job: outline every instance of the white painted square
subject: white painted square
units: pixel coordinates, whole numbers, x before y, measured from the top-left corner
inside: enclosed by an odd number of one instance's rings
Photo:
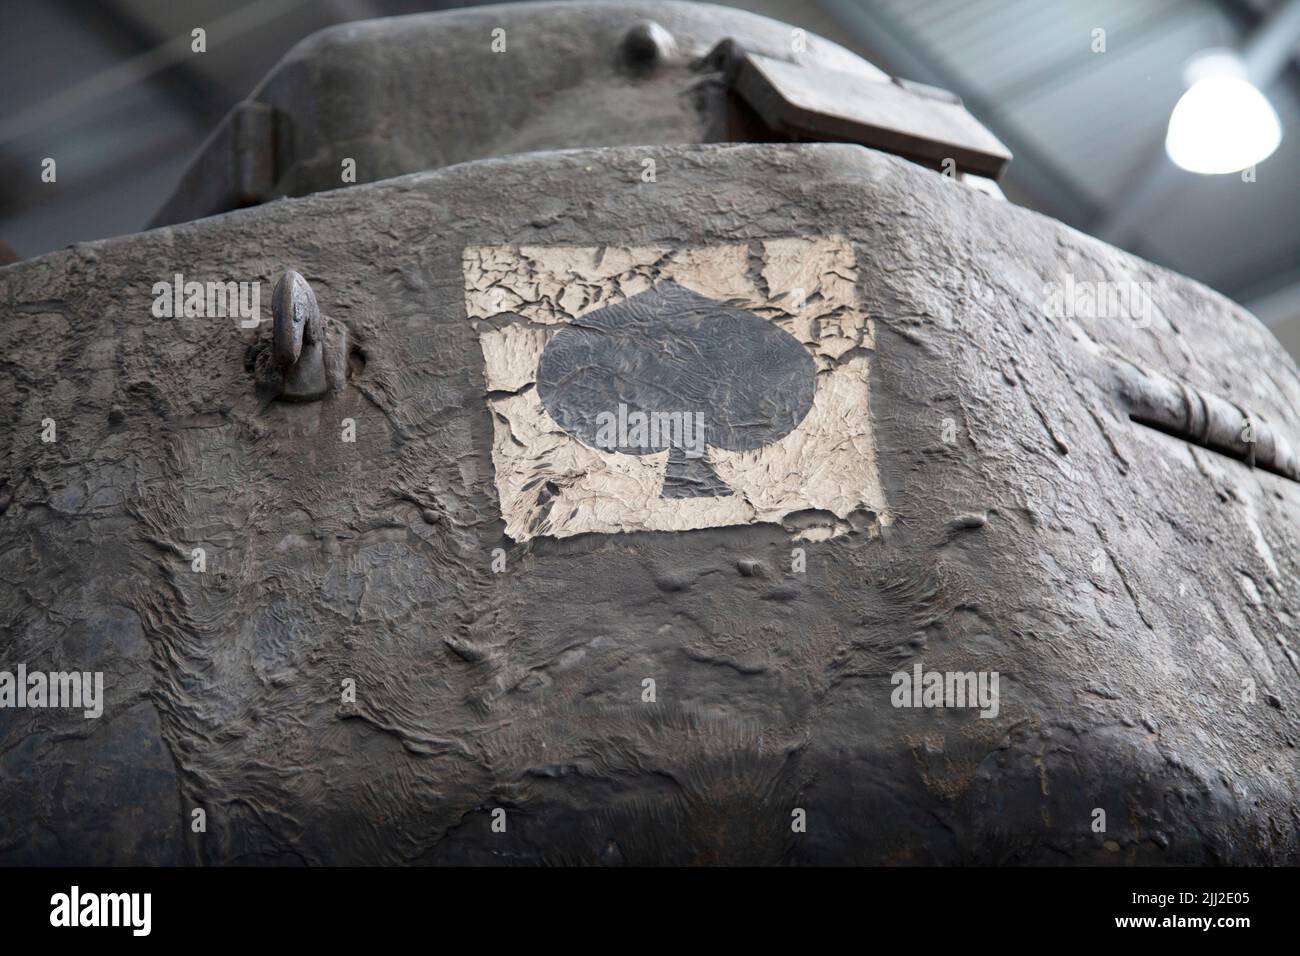
[[[849,515],[870,511],[882,525],[890,521],[877,471],[870,408],[870,356],[874,343],[872,323],[858,301],[856,261],[851,244],[841,236],[788,238],[694,247],[471,246],[463,256],[467,314],[478,333],[485,361],[485,389],[494,420],[493,460],[496,486],[508,536],[520,542],[541,535],[564,537],[589,532],[674,531],[781,521],[792,513],[813,510],[827,513],[825,522],[799,532],[811,539],[847,532]],[[590,447],[564,431],[548,414],[535,386],[540,358],[551,337],[580,316],[625,300],[666,281],[752,313],[788,332],[812,355],[817,371],[812,407],[793,432],[753,452],[708,448],[705,460],[734,493],[725,497],[661,498],[667,451],[637,456]]]

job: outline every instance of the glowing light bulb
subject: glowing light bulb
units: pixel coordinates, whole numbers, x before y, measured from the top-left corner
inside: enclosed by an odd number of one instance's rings
[[[1173,162],[1189,171],[1204,174],[1222,174],[1236,172],[1261,162],[1275,151],[1282,138],[1281,124],[1276,112],[1261,91],[1249,82],[1239,59],[1230,53],[1213,52],[1200,55],[1188,66],[1187,77],[1191,85],[1172,110],[1166,140],[1166,151]]]

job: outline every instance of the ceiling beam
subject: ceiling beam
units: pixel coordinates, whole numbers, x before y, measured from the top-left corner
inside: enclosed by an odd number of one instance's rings
[[[1300,0],[1279,0],[1278,4],[1247,39],[1242,48],[1241,55],[1247,75],[1251,82],[1262,88],[1273,82],[1287,67],[1296,54],[1300,38]]]

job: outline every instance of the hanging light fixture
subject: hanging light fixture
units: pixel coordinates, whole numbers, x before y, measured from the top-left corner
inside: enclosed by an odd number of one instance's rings
[[[1197,55],[1185,68],[1185,79],[1189,86],[1171,113],[1166,140],[1166,150],[1171,160],[1183,169],[1202,174],[1222,174],[1236,172],[1259,163],[1275,151],[1283,136],[1277,113],[1262,92],[1249,81],[1241,60],[1235,53],[1225,50],[1210,50]]]

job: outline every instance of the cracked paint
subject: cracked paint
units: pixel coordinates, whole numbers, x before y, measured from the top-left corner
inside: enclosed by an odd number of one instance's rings
[[[873,324],[859,300],[856,261],[852,245],[841,236],[787,238],[692,247],[468,246],[463,255],[467,316],[476,329],[483,354],[485,399],[493,414],[495,482],[507,534],[517,542],[543,535],[562,537],[591,532],[676,531],[760,523],[779,523],[792,513],[824,513],[826,521],[795,536],[816,539],[890,523],[878,472],[870,403],[870,359],[874,346]],[[668,451],[632,456],[589,446],[564,431],[547,412],[535,385],[542,352],[557,332],[592,312],[625,301],[666,281],[770,321],[803,345],[815,363],[816,387],[811,409],[793,431],[760,448],[741,452],[710,446],[706,461],[733,493],[724,497],[662,497]],[[865,513],[875,516],[873,521],[848,520]]]

